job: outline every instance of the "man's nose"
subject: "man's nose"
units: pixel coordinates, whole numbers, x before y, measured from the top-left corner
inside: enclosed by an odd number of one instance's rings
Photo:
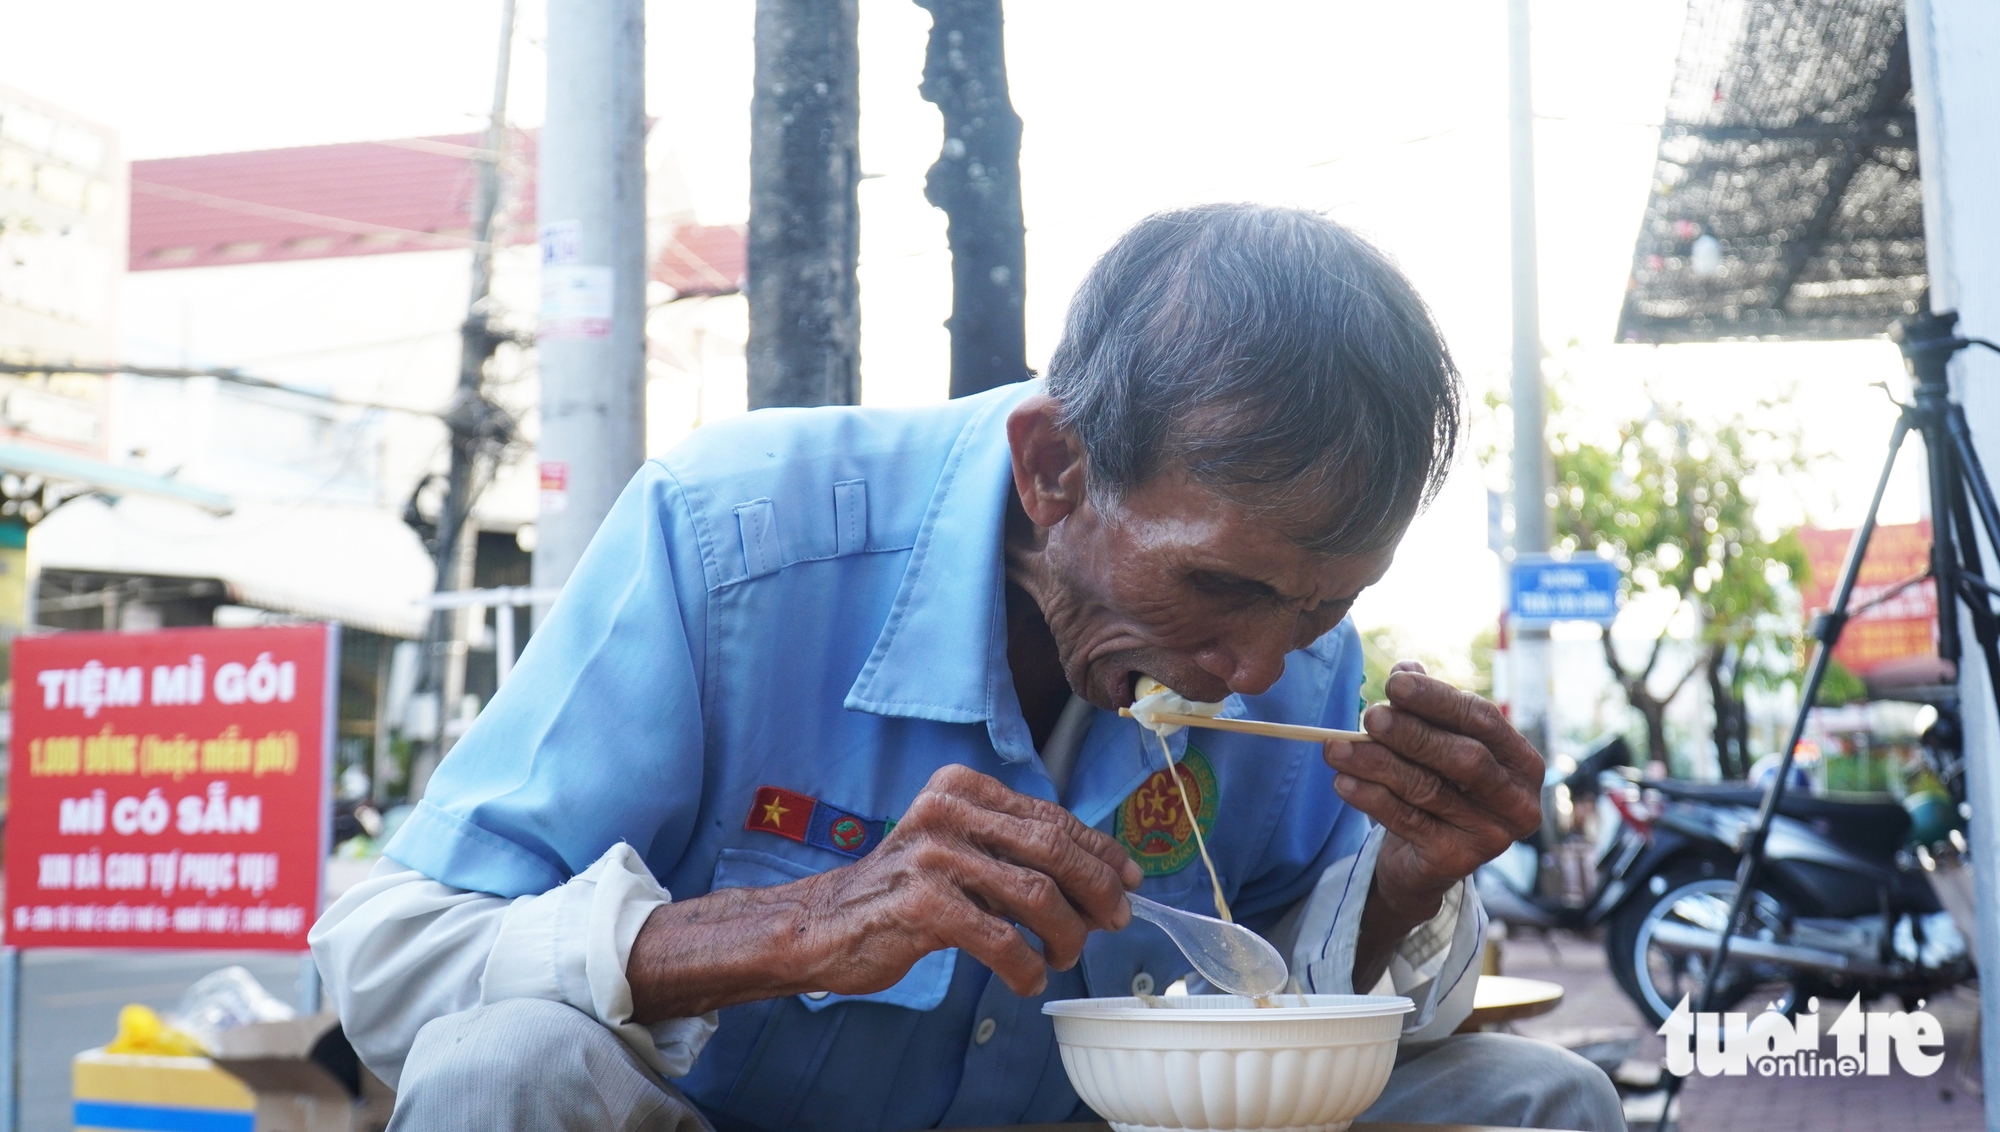
[[[1205,671],[1226,683],[1233,694],[1258,695],[1268,690],[1283,674],[1287,649],[1281,634],[1247,634],[1241,637],[1213,642],[1197,654],[1197,662]]]

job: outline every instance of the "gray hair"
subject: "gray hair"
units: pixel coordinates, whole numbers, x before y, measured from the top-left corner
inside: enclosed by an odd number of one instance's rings
[[[1460,378],[1430,310],[1383,252],[1319,213],[1244,204],[1216,204],[1154,214],[1130,230],[1095,263],[1071,302],[1062,339],[1049,364],[1047,388],[1086,450],[1092,498],[1108,502],[1164,470],[1178,469],[1231,501],[1278,517],[1301,546],[1325,553],[1362,553],[1387,546],[1435,494],[1448,472],[1460,427]]]

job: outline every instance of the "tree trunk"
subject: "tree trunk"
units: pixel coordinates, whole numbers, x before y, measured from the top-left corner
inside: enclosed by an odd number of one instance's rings
[[[1738,777],[1735,768],[1738,761],[1735,738],[1735,715],[1737,706],[1725,672],[1726,646],[1716,645],[1711,648],[1703,662],[1704,675],[1710,692],[1713,715],[1712,736],[1720,778],[1727,780]]]
[[[1668,765],[1668,750],[1664,732],[1664,715],[1667,705],[1643,689],[1634,689],[1628,686],[1626,690],[1628,701],[1641,715],[1646,725],[1648,762],[1657,762],[1664,766]]]
[[[857,0],[756,0],[755,73],[752,109],[751,193],[746,290],[749,309],[748,406],[856,404],[859,393],[858,217],[858,81]]]
[[[1753,759],[1749,730],[1747,706],[1745,702],[1743,680],[1739,665],[1732,683],[1733,729],[1737,764],[1735,778],[1748,778]]]
[[[926,176],[926,199],[946,213],[953,268],[950,395],[956,398],[1026,378],[1024,318],[1024,230],[1019,167],[1021,121],[1011,106],[1006,76],[1002,0],[916,0],[933,15],[921,94],[939,107],[944,119],[944,149]]]
[[[1655,641],[1644,668],[1636,672],[1628,671],[1619,659],[1611,635],[1607,630],[1601,637],[1603,653],[1607,666],[1631,707],[1640,713],[1646,726],[1648,761],[1667,764],[1667,747],[1664,730],[1664,714],[1667,706],[1679,691],[1680,684],[1667,697],[1658,697],[1652,694],[1648,686],[1650,676],[1657,664],[1665,637]]]

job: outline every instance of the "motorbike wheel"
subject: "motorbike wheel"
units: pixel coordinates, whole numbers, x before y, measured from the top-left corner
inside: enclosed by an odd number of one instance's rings
[[[1692,861],[1652,877],[1644,894],[1621,908],[1606,925],[1605,942],[1609,965],[1621,988],[1655,1027],[1663,1023],[1684,995],[1691,997],[1691,1010],[1699,999],[1711,956],[1705,952],[1672,952],[1653,942],[1654,927],[1670,920],[1712,932],[1721,931],[1736,889],[1732,875],[1713,875]],[[1808,992],[1798,971],[1781,964],[1743,961],[1732,957],[1717,987],[1713,1011],[1726,1011],[1758,992],[1789,1015]],[[1742,935],[1783,937],[1788,916],[1783,905],[1768,893],[1758,889],[1747,911]]]

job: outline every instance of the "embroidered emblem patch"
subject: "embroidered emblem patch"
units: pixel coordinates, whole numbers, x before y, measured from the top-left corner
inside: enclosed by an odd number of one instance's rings
[[[1196,859],[1198,851],[1190,818],[1169,771],[1155,772],[1118,807],[1113,834],[1148,877],[1176,873]],[[1179,765],[1181,782],[1204,837],[1211,835],[1217,812],[1217,782],[1212,766],[1201,751],[1190,742]]]
[[[892,820],[869,820],[806,795],[772,786],[760,786],[757,791],[744,825],[745,830],[769,833],[855,858],[865,857],[897,824]]]

